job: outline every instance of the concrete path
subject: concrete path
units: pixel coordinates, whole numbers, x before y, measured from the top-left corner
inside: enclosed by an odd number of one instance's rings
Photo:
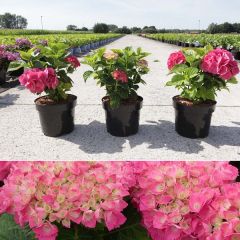
[[[103,89],[98,88],[92,79],[85,84],[82,77],[83,72],[89,67],[83,65],[73,76],[75,83],[72,92],[78,96],[78,104],[76,108],[75,131],[68,135],[58,138],[50,138],[43,135],[40,127],[38,115],[33,102],[36,97],[20,86],[0,94],[0,160],[7,160],[240,160],[240,84],[231,87],[231,92],[219,92],[217,109],[213,116],[210,136],[203,140],[193,140],[184,138],[177,135],[174,130],[174,112],[171,99],[178,92],[173,88],[164,86],[168,78],[167,73],[166,62],[170,53],[179,49],[178,47],[135,36],[126,36],[107,46],[109,48],[123,48],[127,46],[141,47],[146,51],[152,53],[148,58],[151,71],[145,78],[147,85],[140,88],[139,94],[144,97],[144,106],[141,112],[140,132],[135,136],[124,138],[116,138],[109,135],[105,127],[105,116],[101,104],[101,97],[105,94]]]

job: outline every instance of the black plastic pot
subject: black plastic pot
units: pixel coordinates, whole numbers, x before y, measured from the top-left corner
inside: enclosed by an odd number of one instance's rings
[[[211,102],[193,105],[186,105],[179,101],[179,96],[175,96],[173,99],[173,105],[175,109],[175,128],[177,133],[182,136],[185,137],[194,139],[199,138],[206,138],[209,134],[210,127],[212,114],[215,110],[216,106],[216,102],[212,101]]]
[[[6,82],[7,74],[7,70],[4,68],[0,68],[0,84],[4,84]]]
[[[240,51],[234,49],[231,51],[233,55],[236,60],[240,60]]]
[[[102,104],[104,109],[105,109],[106,120],[107,130],[111,135],[120,137],[124,137],[132,135],[135,135],[138,131],[139,128],[140,110],[142,108],[143,98],[139,96],[136,102],[134,103],[122,103],[118,108],[112,109],[110,106],[110,101],[108,97],[104,97],[102,100]]]
[[[10,72],[9,75],[12,77],[17,77],[21,76],[24,72],[24,68],[21,68],[15,71]]]
[[[55,137],[70,133],[74,130],[74,120],[75,108],[77,100],[77,97],[73,95],[68,95],[68,101],[62,103],[50,104],[38,104],[37,101],[39,98],[35,100],[36,108],[39,113],[42,130],[44,134],[45,135],[51,137]]]

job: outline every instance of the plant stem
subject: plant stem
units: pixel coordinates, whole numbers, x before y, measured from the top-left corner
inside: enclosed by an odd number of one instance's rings
[[[76,224],[74,224],[74,240],[79,240],[79,232],[78,225]]]

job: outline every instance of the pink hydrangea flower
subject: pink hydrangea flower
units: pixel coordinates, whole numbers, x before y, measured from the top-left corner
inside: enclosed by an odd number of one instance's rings
[[[54,89],[58,86],[59,82],[59,81],[56,74],[54,69],[52,68],[47,68],[43,71],[47,74],[47,78],[45,82],[46,87],[50,89]]]
[[[2,181],[7,177],[10,172],[10,167],[11,169],[12,162],[7,162],[4,161],[0,162],[0,181]]]
[[[45,82],[46,82],[48,77],[47,73],[42,70],[37,68],[32,68],[34,69],[26,70],[19,78],[20,83],[28,89],[33,93],[41,93],[44,91],[45,87]]]
[[[78,59],[74,56],[70,56],[65,59],[68,63],[69,63],[75,68],[80,67],[80,63]]]
[[[38,94],[42,93],[45,89],[54,89],[58,86],[59,82],[55,71],[53,68],[49,68],[43,69],[33,68],[35,69],[30,69],[25,71],[19,78],[20,83],[28,89],[33,93],[38,93]]]
[[[35,233],[38,240],[55,240],[58,234],[58,228],[54,225],[48,222],[45,223],[40,226],[33,229],[34,233]]]
[[[113,78],[117,81],[119,81],[123,83],[127,83],[128,81],[128,77],[125,71],[121,70],[115,70],[112,74]]]
[[[239,69],[238,64],[234,59],[233,55],[228,51],[223,49],[217,49],[213,50],[206,54],[202,61],[201,65],[201,69],[205,72],[217,75],[221,78],[225,80],[229,80],[230,79],[239,73]]]
[[[177,51],[179,52],[175,52],[170,55],[167,63],[169,71],[170,70],[172,70],[175,65],[183,64],[186,63],[186,59],[182,51]]]

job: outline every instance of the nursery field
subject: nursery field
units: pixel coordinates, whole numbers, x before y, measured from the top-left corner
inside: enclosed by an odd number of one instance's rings
[[[180,49],[180,47],[132,35],[123,37],[108,45],[107,49],[123,48],[130,45],[135,49],[140,46],[144,51],[151,53],[146,59],[149,64],[150,71],[144,78],[146,85],[142,85],[139,90],[139,95],[144,98],[140,122],[139,132],[136,136],[118,138],[111,136],[106,130],[104,110],[102,108],[101,99],[105,94],[105,90],[99,88],[94,80],[90,79],[84,84],[83,73],[91,68],[82,63],[83,59],[79,58],[81,65],[71,76],[74,81],[72,93],[78,96],[77,105],[75,111],[75,130],[70,134],[55,138],[48,138],[42,134],[38,114],[35,108],[34,100],[36,96],[32,94],[23,87],[17,87],[0,94],[0,114],[5,118],[1,118],[0,133],[1,158],[7,160],[15,159],[22,160],[26,159],[31,160],[76,160],[80,159],[89,160],[186,160],[239,160],[240,154],[240,120],[239,85],[230,85],[230,92],[224,90],[217,95],[217,107],[212,119],[212,125],[209,137],[205,139],[189,139],[179,136],[174,130],[174,109],[172,105],[172,97],[180,93],[173,88],[164,86],[170,78],[168,74],[167,61],[170,54]]]
[[[29,40],[34,44],[39,44],[40,41],[45,40],[49,42],[50,43],[57,43],[62,42],[69,45],[69,47],[72,47],[85,45],[91,43],[97,42],[103,40],[116,37],[121,36],[120,34],[102,34],[84,33],[80,33],[64,31],[39,31],[9,30],[0,30],[0,45],[3,44],[15,44],[16,39],[18,39],[25,38]]]

